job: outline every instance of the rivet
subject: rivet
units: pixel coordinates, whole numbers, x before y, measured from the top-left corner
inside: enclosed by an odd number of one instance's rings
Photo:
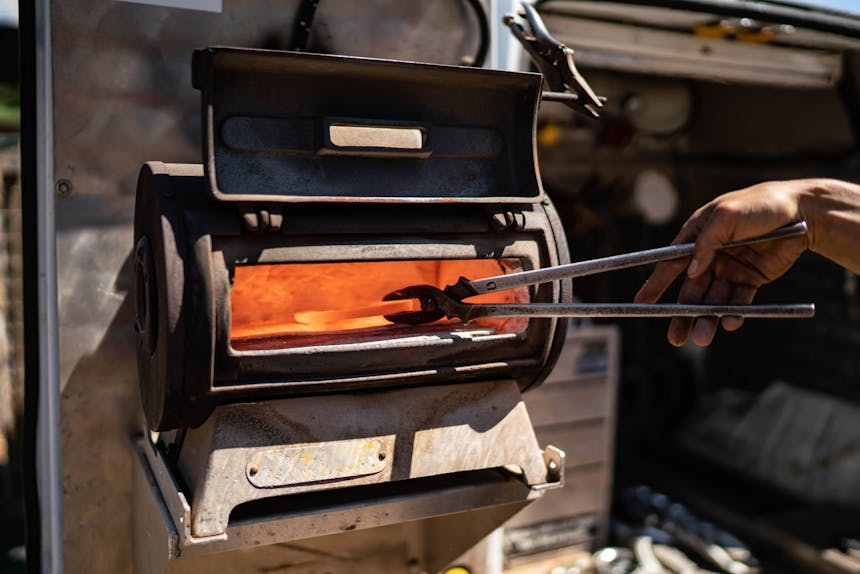
[[[71,194],[73,190],[73,185],[71,181],[67,179],[61,179],[56,182],[55,188],[58,195],[63,196],[67,196]]]

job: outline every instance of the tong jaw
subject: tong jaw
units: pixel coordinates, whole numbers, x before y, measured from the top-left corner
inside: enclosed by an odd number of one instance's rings
[[[433,322],[446,316],[440,304],[441,299],[448,299],[443,291],[430,285],[413,285],[389,293],[383,297],[383,301],[411,299],[417,299],[421,307],[421,311],[408,311],[383,315],[385,319],[394,323],[416,325]]]
[[[388,320],[394,323],[408,324],[415,325],[433,322],[443,318],[457,318],[467,324],[472,318],[473,306],[461,302],[462,287],[458,289],[458,284],[447,287],[443,290],[429,285],[413,285],[390,293],[383,297],[384,301],[407,299],[416,299],[420,302],[421,310],[388,314],[383,316]],[[470,296],[476,293],[471,293],[465,296]]]
[[[578,98],[563,100],[567,105],[576,111],[594,117],[599,117],[599,111],[603,106],[603,99],[597,95],[577,70],[573,57],[574,51],[550,35],[538,13],[530,4],[523,2],[520,14],[506,14],[502,20],[510,29],[515,38],[520,42],[545,79],[547,85],[553,92],[562,93],[569,91],[574,93]]]

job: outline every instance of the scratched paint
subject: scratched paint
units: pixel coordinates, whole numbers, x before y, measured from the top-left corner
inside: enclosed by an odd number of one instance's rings
[[[271,488],[284,486],[365,476],[379,473],[385,468],[387,455],[381,442],[377,440],[349,440],[301,446],[276,448],[254,452],[246,466],[246,476],[250,483],[258,488]]]

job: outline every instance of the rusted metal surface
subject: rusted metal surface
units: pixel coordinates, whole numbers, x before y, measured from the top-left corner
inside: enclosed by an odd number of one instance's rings
[[[189,59],[193,49],[212,44],[262,47],[269,37],[291,31],[299,1],[239,0],[225,3],[221,14],[119,2],[67,0],[50,3],[53,52],[54,169],[57,180],[70,182],[70,193],[56,197],[57,247],[60,327],[59,336],[62,430],[62,488],[65,559],[66,571],[119,574],[132,572],[132,490],[130,480],[133,458],[127,437],[139,432],[142,419],[135,360],[132,246],[135,180],[142,160],[154,156],[181,162],[200,162],[199,94],[191,88]],[[457,64],[462,54],[474,54],[476,39],[468,26],[454,26],[462,12],[458,2],[421,3],[391,12],[392,3],[375,1],[370,9],[364,3],[325,2],[317,15],[311,50],[327,44],[339,53]],[[253,564],[261,569],[272,568],[299,555],[304,562],[324,562],[319,554],[290,552],[276,548]],[[244,572],[248,555],[240,553],[223,561]],[[198,571],[223,571],[217,559]],[[388,10],[386,20],[378,15]]]
[[[251,484],[258,488],[271,488],[351,478],[376,474],[385,469],[387,453],[382,442],[378,440],[347,440],[300,446],[287,446],[259,451],[251,456],[246,468],[246,477]]]
[[[230,48],[208,48],[194,53],[193,82],[203,95],[205,166],[211,194],[221,201],[404,203],[535,203],[544,199],[536,168],[533,135],[541,82],[539,75],[424,64]],[[420,130],[422,137],[417,147],[377,138],[373,145],[339,146],[332,141],[331,125],[350,124],[381,130]],[[342,90],[349,85],[348,97]]]
[[[205,168],[211,194],[220,201],[402,203],[537,203],[544,198],[535,163],[534,132],[542,78],[535,74],[379,60],[230,48],[210,48],[194,51],[193,83],[203,94]],[[363,138],[359,145],[341,146],[333,142],[331,127],[344,124],[378,130],[371,143]],[[420,130],[419,142],[404,142],[390,137],[392,130],[402,134]]]
[[[443,480],[422,491],[404,491],[387,487],[357,505],[345,497],[328,499],[323,513],[274,505],[268,514],[251,519],[246,516],[232,520],[224,536],[197,538],[190,535],[187,521],[176,528],[173,521],[182,517],[183,508],[190,509],[179,485],[165,491],[155,476],[160,473],[169,475],[169,468],[153,449],[142,440],[136,443],[134,473],[135,572],[193,573],[214,571],[269,572],[286,568],[298,574],[326,571],[360,574],[370,571],[401,572],[437,572],[454,557],[472,547],[493,524],[499,524],[522,508],[535,493],[517,478],[493,473],[476,476],[469,480]],[[422,520],[411,520],[417,515],[433,517]]]
[[[185,431],[176,470],[190,490],[190,533],[197,538],[225,533],[231,511],[241,503],[267,498],[434,477],[450,474],[515,466],[526,485],[534,489],[561,485],[563,453],[550,450],[542,454],[515,381],[501,381],[404,389],[355,394],[343,393],[320,397],[306,397],[219,406],[201,427]]]
[[[549,318],[530,321],[524,333],[515,335],[486,331],[478,336],[439,325],[426,332],[390,325],[382,338],[356,342],[346,338],[304,347],[247,350],[231,347],[231,292],[237,267],[251,263],[263,264],[375,261],[517,259],[525,270],[567,262],[566,246],[553,207],[542,203],[519,206],[522,228],[495,230],[491,224],[497,209],[470,205],[354,205],[347,208],[296,204],[283,212],[281,230],[263,235],[246,229],[232,204],[211,199],[200,166],[149,162],[142,171],[136,210],[136,254],[139,385],[150,429],[162,430],[200,424],[215,404],[350,389],[495,378],[516,378],[522,390],[538,384],[553,363],[563,341],[564,321]],[[570,283],[545,284],[531,292],[531,301],[564,303],[569,300]]]
[[[186,163],[200,161],[199,95],[190,87],[189,56],[194,48],[214,44],[263,47],[269,36],[291,30],[298,1],[277,4],[251,0],[225,3],[222,15],[120,2],[73,1],[52,3],[54,92],[56,201],[60,328],[59,333],[63,463],[64,543],[69,571],[130,573],[134,553],[131,471],[135,462],[127,438],[142,427],[135,361],[134,246],[132,224],[134,181],[142,160],[153,156]],[[474,35],[451,28],[460,13],[456,5],[438,2],[399,7],[383,21],[378,13],[391,3],[376,2],[371,10],[361,3],[325,2],[317,15],[311,47],[328,43],[334,51],[456,64],[463,53],[474,53]],[[323,558],[325,544],[319,543],[306,553],[275,546],[259,556],[238,552],[195,568],[186,564],[187,571],[269,570],[296,558],[339,571],[375,564],[358,550],[343,553],[344,559]],[[388,530],[390,544],[366,545],[374,551],[405,559],[378,565],[381,571],[405,570],[409,558],[396,526]],[[473,364],[455,368],[457,377],[532,370],[536,367],[518,359],[491,361],[483,371]],[[328,213],[306,218],[302,213],[284,216],[293,237],[313,230],[313,221],[325,221]],[[449,248],[463,258],[494,249],[492,242],[479,242],[468,249],[462,245]],[[355,222],[353,227],[388,231],[400,218]],[[438,526],[437,543],[447,534],[469,543],[466,518],[459,530]],[[454,508],[457,496],[451,493],[447,504],[429,495],[422,503],[425,508]],[[468,224],[460,231],[473,234],[475,219],[454,212],[444,220]],[[437,368],[422,365],[416,380],[442,380]],[[394,34],[367,33],[362,26],[369,23],[395,30]],[[272,540],[261,527],[248,536],[264,544]],[[312,520],[305,518],[294,527],[313,534]],[[490,136],[483,148],[494,154],[498,142]],[[246,210],[249,219],[274,209]],[[406,249],[418,253],[427,246],[415,245]],[[424,234],[426,227],[413,230],[414,236]],[[493,500],[493,492],[485,492],[484,500]]]

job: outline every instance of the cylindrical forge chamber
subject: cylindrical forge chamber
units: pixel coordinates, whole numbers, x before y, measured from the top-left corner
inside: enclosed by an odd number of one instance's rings
[[[382,387],[513,379],[523,391],[539,383],[553,363],[563,341],[564,320],[519,318],[480,320],[466,325],[449,319],[418,326],[390,324],[382,315],[408,309],[409,302],[382,302],[384,294],[415,283],[443,287],[464,277],[477,278],[566,263],[569,256],[557,215],[540,187],[534,157],[534,120],[542,79],[537,75],[324,56],[231,49],[207,49],[194,54],[194,82],[203,93],[204,165],[146,163],[139,177],[135,215],[136,323],[141,392],[148,425],[153,431],[199,425],[218,403]],[[564,302],[570,299],[569,285],[557,283],[481,296],[485,302]]]

